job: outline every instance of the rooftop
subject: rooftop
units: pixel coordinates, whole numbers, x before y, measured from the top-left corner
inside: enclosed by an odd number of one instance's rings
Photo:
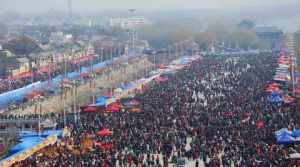
[[[257,26],[255,29],[256,33],[283,33],[283,31],[278,28],[279,27],[271,26]]]

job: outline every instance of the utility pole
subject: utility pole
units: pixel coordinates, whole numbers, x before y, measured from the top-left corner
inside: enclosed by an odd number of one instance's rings
[[[178,43],[175,43],[175,58],[179,57],[178,56]]]
[[[39,111],[38,120],[38,134],[40,137],[41,133],[41,111],[42,113],[41,109],[42,111],[42,106],[40,101],[40,97],[39,96],[37,100],[38,100]]]
[[[168,49],[168,62],[171,56],[171,46],[169,44]]]
[[[64,123],[64,127],[66,127],[66,91],[64,87],[63,88],[63,115]]]
[[[70,24],[72,21],[72,0],[68,0],[68,17]]]
[[[129,26],[128,29],[129,27],[129,47],[132,52],[133,56],[135,56],[135,51],[136,53],[135,46],[136,34],[136,30],[134,26],[135,25],[129,25],[131,24],[130,21],[130,17],[128,17],[127,20],[127,22]],[[137,9],[129,9],[129,12],[133,14],[136,10]]]
[[[291,75],[293,90],[293,95],[295,95],[295,70],[296,62],[295,64],[296,55],[295,51],[294,38],[292,34],[289,34],[288,37],[288,45],[290,53],[288,54],[290,54],[291,64],[292,62],[291,67]]]

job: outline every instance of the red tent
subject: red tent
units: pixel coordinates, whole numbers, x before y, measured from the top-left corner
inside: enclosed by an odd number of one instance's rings
[[[159,83],[168,81],[168,78],[167,77],[163,77],[159,76],[155,78],[156,82]]]
[[[280,88],[275,86],[270,86],[266,88],[266,92],[270,92],[268,93],[275,92],[279,92],[280,90]]]
[[[96,133],[98,134],[96,135],[104,137],[105,136],[110,136],[114,133],[113,132],[106,128],[104,128]]]
[[[284,95],[283,98],[285,103],[289,104],[290,103],[294,102],[295,100],[296,99],[288,95]]]
[[[41,96],[42,94],[42,92],[38,91],[33,91],[27,94],[27,96],[28,99],[33,99]]]
[[[130,101],[129,104],[132,105],[139,105],[140,103],[138,100],[134,99]]]
[[[94,69],[94,72],[98,74],[102,73],[104,70],[104,68],[96,68],[98,69]]]
[[[163,64],[160,64],[159,67],[159,69],[167,69],[168,67]]]
[[[295,88],[294,93],[296,94],[300,94],[300,89],[299,88]]]
[[[88,56],[83,56],[72,60],[71,63],[74,64],[78,64],[83,62],[90,61],[94,59],[94,57],[90,55],[86,55]]]
[[[80,73],[80,77],[88,77],[89,75],[89,73]]]
[[[97,112],[97,107],[95,106],[89,106],[85,108],[84,111],[85,112],[90,112],[88,113]]]
[[[110,112],[119,112],[120,111],[122,106],[121,105],[119,102],[114,102],[116,103],[112,103],[106,107],[106,110]]]
[[[273,82],[275,83],[271,83],[266,86],[267,87],[280,87],[280,84]]]
[[[55,67],[54,69],[51,65],[48,65],[46,66],[41,67],[37,70],[41,73],[48,73],[54,71]]]
[[[276,75],[274,78],[274,80],[283,81],[287,81],[288,80],[286,76],[282,75]]]
[[[107,143],[97,142],[96,141],[95,146],[97,146],[104,150],[109,150],[113,149],[114,146],[113,143]]]
[[[10,79],[20,79],[29,78],[34,76],[34,73],[32,72],[24,72],[22,73],[21,73],[17,75],[15,75],[9,78]]]

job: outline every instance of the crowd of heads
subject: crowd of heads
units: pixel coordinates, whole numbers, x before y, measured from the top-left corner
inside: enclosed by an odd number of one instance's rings
[[[168,81],[161,83],[150,83],[144,93],[136,95],[135,99],[141,102],[141,113],[132,113],[125,110],[117,113],[81,113],[79,121],[68,121],[68,126],[70,130],[70,136],[63,138],[61,142],[47,148],[14,166],[98,166],[102,167],[119,166],[167,166],[171,162],[176,162],[176,159],[183,158],[196,161],[195,166],[199,165],[199,160],[203,161],[206,166],[213,167],[245,166],[264,167],[286,167],[292,164],[287,155],[300,151],[298,145],[283,146],[276,143],[275,131],[282,128],[297,129],[299,125],[297,106],[293,104],[279,106],[271,103],[268,99],[268,94],[264,92],[264,86],[272,80],[278,57],[274,54],[255,54],[246,56],[215,56],[203,57],[177,73],[166,75]],[[93,148],[86,152],[78,153],[69,150],[81,147],[91,140]],[[97,132],[104,128],[108,128],[114,133],[110,136],[98,136]],[[100,148],[95,144],[100,142],[113,145],[108,149]],[[257,126],[257,122],[263,122],[263,126]],[[49,151],[54,153],[49,155]]]

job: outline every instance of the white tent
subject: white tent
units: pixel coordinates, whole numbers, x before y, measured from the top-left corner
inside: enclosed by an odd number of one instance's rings
[[[292,159],[300,159],[300,153],[291,153],[293,154],[289,154],[289,158]]]

